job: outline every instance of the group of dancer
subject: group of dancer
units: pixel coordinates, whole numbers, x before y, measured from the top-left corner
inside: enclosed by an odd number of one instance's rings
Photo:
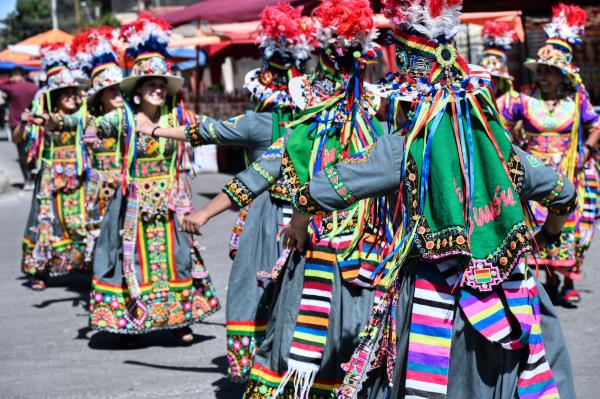
[[[232,264],[227,293],[227,355],[230,378],[245,383],[245,398],[541,398],[576,397],[565,340],[552,303],[569,304],[580,299],[572,281],[581,277],[581,264],[593,237],[599,184],[595,148],[600,135],[600,117],[594,113],[572,57],[584,31],[585,13],[578,7],[559,4],[547,29],[548,41],[526,65],[536,72],[536,85],[518,92],[505,64],[514,33],[505,23],[487,23],[483,31],[486,49],[480,66],[468,64],[456,49],[454,38],[460,30],[461,0],[383,0],[383,13],[390,21],[397,71],[372,84],[365,81],[366,70],[378,60],[378,34],[369,0],[322,0],[309,16],[285,2],[262,11],[257,41],[263,56],[262,66],[246,74],[245,87],[250,91],[253,110],[224,121],[192,113],[179,101],[183,80],[169,73],[167,46],[170,30],[165,21],[144,13],[118,31],[103,27],[79,33],[70,46],[50,45],[41,48],[48,81],[22,121],[37,179],[23,244],[22,270],[30,276],[32,289],[44,289],[47,277],[79,270],[93,270],[89,312],[91,328],[120,334],[124,345],[136,345],[140,335],[167,328],[184,343],[193,341],[190,326],[219,309],[219,302],[193,236],[212,218],[235,205],[241,209],[231,237]],[[187,180],[187,147],[209,144],[244,146],[250,164],[202,208],[193,212]],[[126,78],[120,65],[122,52],[134,63]],[[314,51],[319,60],[312,74],[303,72]],[[537,270],[549,271],[545,289],[539,282]],[[557,272],[565,276],[562,290]]]

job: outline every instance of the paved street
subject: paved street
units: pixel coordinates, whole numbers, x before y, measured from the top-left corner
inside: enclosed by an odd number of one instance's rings
[[[0,398],[239,398],[241,388],[228,382],[226,376],[224,310],[227,279],[230,267],[227,251],[230,229],[236,213],[229,211],[210,222],[205,229],[202,242],[206,249],[203,254],[223,305],[222,310],[194,327],[195,341],[191,347],[181,347],[166,333],[153,334],[144,339],[142,348],[125,350],[119,347],[118,338],[110,334],[94,333],[89,330],[86,307],[90,276],[76,276],[52,280],[48,290],[35,293],[25,286],[26,281],[19,270],[20,242],[32,195],[16,189],[0,196]],[[559,309],[573,361],[579,398],[591,399],[600,397],[594,387],[597,382],[600,363],[600,314],[597,303],[600,296],[600,271],[598,267],[600,244],[598,240],[588,256],[585,279],[580,285],[584,301],[577,310]],[[202,204],[216,194],[228,177],[220,174],[199,175],[193,184],[197,205]],[[13,145],[0,141],[0,167],[14,184],[20,182]]]

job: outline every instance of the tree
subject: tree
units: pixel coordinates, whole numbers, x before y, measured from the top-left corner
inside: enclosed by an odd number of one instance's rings
[[[17,0],[15,10],[9,13],[3,21],[5,28],[3,33],[4,41],[3,46],[16,43],[26,38],[46,31],[52,28],[50,2],[42,0]]]

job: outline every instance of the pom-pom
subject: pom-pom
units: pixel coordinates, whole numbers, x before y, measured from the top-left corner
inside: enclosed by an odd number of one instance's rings
[[[373,10],[368,0],[323,0],[320,6],[313,10],[312,16],[317,19],[318,31],[318,36],[324,48],[333,43],[343,47],[350,47],[358,45],[362,47],[363,52],[377,47],[373,40],[377,37],[377,31],[374,24],[373,15]]]
[[[393,26],[398,29],[413,31],[417,34],[432,40],[443,42],[449,41],[459,32],[464,29],[460,22],[460,11],[462,8],[462,0],[382,0],[384,15],[391,20]]]
[[[148,52],[158,52],[164,55],[166,54],[166,50],[171,33],[171,26],[164,20],[154,16],[146,12],[141,12],[137,20],[121,27],[120,36],[124,41],[127,53],[130,57],[135,57],[140,54]]]
[[[487,21],[484,25],[482,32],[483,42],[485,47],[488,48],[492,47],[501,49],[507,51],[509,50],[512,43],[517,39],[517,35],[514,29],[506,21]]]
[[[314,35],[315,31],[314,26],[301,16],[303,7],[293,7],[287,3],[279,3],[278,5],[265,7],[260,16],[260,21],[257,40],[260,44],[266,58],[270,58],[278,51],[298,60],[302,61],[308,59],[313,48]]]
[[[69,47],[68,45],[62,42],[57,42],[53,43],[45,42],[40,47],[40,52],[42,59],[42,65],[46,70],[52,67],[59,65],[68,66],[70,60]]]
[[[553,17],[551,22],[545,26],[545,31],[550,38],[559,38],[567,41],[572,44],[580,44],[582,40],[581,37],[583,36],[587,19],[586,13],[581,7],[574,5],[566,5],[560,2],[559,6],[553,7]]]

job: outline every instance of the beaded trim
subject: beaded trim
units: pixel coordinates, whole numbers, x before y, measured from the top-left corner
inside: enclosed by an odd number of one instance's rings
[[[561,206],[548,206],[547,208],[548,212],[560,216],[569,215],[577,208],[578,202],[578,197],[576,192],[571,199],[565,204]]]
[[[310,194],[309,189],[309,185],[307,184],[297,189],[292,198],[292,203],[294,208],[300,212],[305,214],[312,215],[316,215],[323,216],[330,213],[320,206]]]
[[[256,196],[243,182],[236,177],[227,183],[223,189],[223,192],[229,196],[232,201],[236,203],[239,207],[243,207],[249,204],[253,201]]]
[[[343,180],[334,166],[328,168],[324,169],[325,174],[333,188],[340,197],[345,202],[349,205],[357,201],[354,195],[345,184]]]
[[[269,175],[268,171],[263,168],[259,163],[255,162],[252,164],[252,168],[263,178],[268,182],[266,183],[272,184],[275,182],[276,178],[270,174]]]
[[[512,181],[517,194],[521,194],[525,180],[525,172],[520,158],[514,150],[511,150],[511,153],[507,162],[507,166],[510,174],[510,177]]]
[[[184,129],[186,141],[190,143],[194,147],[202,145],[206,143],[200,134],[200,126],[197,124],[193,124],[191,125],[186,125]]]
[[[551,191],[539,201],[543,206],[549,208],[554,200],[559,196],[563,189],[565,183],[563,174],[559,174],[555,185]]]

